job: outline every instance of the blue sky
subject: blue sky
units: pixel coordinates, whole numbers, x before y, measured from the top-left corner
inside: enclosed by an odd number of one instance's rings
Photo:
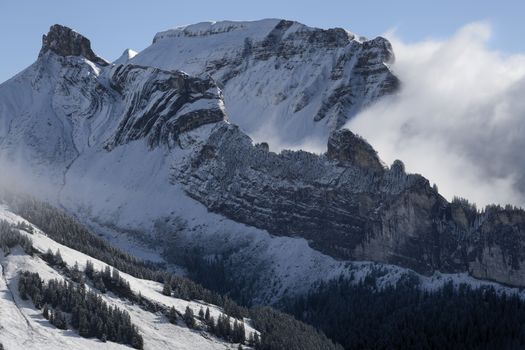
[[[72,27],[89,38],[95,51],[100,55],[110,60],[116,59],[125,48],[140,50],[148,46],[156,32],[180,25],[202,21],[227,19],[238,20],[248,20],[275,17],[297,20],[306,24],[323,28],[342,27],[358,34],[370,37],[377,36],[392,28],[396,28],[398,36],[408,42],[412,42],[432,38],[447,38],[466,23],[477,21],[488,21],[493,27],[493,38],[489,46],[507,53],[525,52],[524,26],[521,18],[525,9],[523,1],[507,1],[503,2],[466,0],[458,1],[445,0],[435,1],[408,0],[390,1],[318,1],[303,0],[299,1],[271,0],[245,1],[209,1],[205,0],[183,1],[155,0],[103,0],[78,1],[70,0],[1,0],[0,5],[0,83],[34,62],[41,44],[41,35],[47,32],[50,25],[58,23]]]

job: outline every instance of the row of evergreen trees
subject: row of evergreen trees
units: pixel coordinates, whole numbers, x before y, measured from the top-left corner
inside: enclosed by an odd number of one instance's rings
[[[143,349],[143,339],[136,326],[132,324],[129,314],[115,307],[108,306],[98,294],[87,290],[85,285],[82,281],[78,284],[66,281],[61,281],[56,279],[50,280],[46,283],[40,278],[39,274],[23,271],[20,276],[18,288],[21,298],[25,300],[30,298],[38,309],[43,308],[43,315],[58,328],[63,329],[72,328],[78,330],[79,335],[83,337],[96,337],[104,341],[108,340],[129,345],[137,349]]]
[[[246,338],[246,331],[244,322],[236,319],[232,319],[230,316],[221,313],[216,320],[210,313],[209,307],[206,308],[206,312],[201,306],[197,317],[200,321],[200,326],[195,322],[196,317],[190,307],[187,307],[184,314],[183,319],[188,326],[192,328],[198,328],[200,327],[215,335],[230,342],[250,345],[255,346],[258,342],[259,337],[257,333],[251,333],[248,341]]]
[[[42,255],[43,260],[47,262],[52,266],[61,270],[66,275],[76,283],[85,282],[85,277],[92,281],[94,287],[103,293],[110,291],[122,297],[134,302],[137,302],[137,297],[132,291],[128,282],[120,276],[120,274],[118,270],[114,268],[112,269],[107,265],[103,271],[96,271],[92,262],[93,261],[87,260],[83,273],[80,269],[77,262],[72,268],[69,268],[63,260],[59,250],[54,253],[49,249],[45,254]]]
[[[221,313],[217,319],[212,316],[208,306],[205,311],[202,307],[196,316],[191,308],[187,307],[184,314],[180,315],[174,307],[166,309],[144,298],[133,293],[127,281],[120,277],[118,270],[107,267],[102,271],[97,271],[90,260],[86,261],[84,272],[80,271],[77,262],[72,269],[66,265],[62,258],[59,249],[54,254],[50,251],[42,255],[43,259],[56,268],[60,268],[62,273],[81,285],[86,281],[85,277],[98,289],[102,292],[109,290],[113,292],[118,296],[137,303],[147,311],[154,312],[162,312],[172,324],[176,324],[177,320],[182,319],[189,328],[204,330],[220,338],[230,342],[248,345],[258,349],[276,349],[293,348],[291,342],[286,338],[287,333],[282,333],[281,339],[277,341],[275,336],[268,337],[272,343],[262,342],[258,333],[252,332],[247,339],[244,322]],[[172,279],[167,279],[162,292],[166,296],[173,296],[171,287],[174,283]],[[271,321],[268,319],[277,318],[275,314],[269,313],[269,309],[264,311],[267,317],[258,317],[257,320]],[[60,311],[56,317],[57,327],[60,328],[62,317]],[[285,318],[283,323],[288,325],[294,323]],[[316,333],[313,329],[307,328],[306,333],[311,332]],[[302,334],[301,339],[309,338],[307,334]],[[275,347],[278,343],[282,347]]]
[[[10,249],[18,245],[22,247],[25,252],[31,255],[33,250],[32,241],[26,236],[20,233],[18,229],[5,220],[0,220],[0,249],[6,254],[10,253]]]
[[[11,210],[37,226],[55,241],[106,263],[137,278],[152,280],[162,283],[169,279],[173,286],[173,295],[180,299],[190,300],[194,299],[203,300],[211,304],[218,305],[229,310],[228,314],[240,314],[238,305],[229,299],[207,289],[189,279],[168,273],[165,269],[166,265],[143,261],[113,246],[106,240],[96,235],[79,223],[72,217],[66,213],[46,203],[37,200],[27,195],[4,192],[0,190],[0,197],[9,204]]]
[[[133,293],[128,282],[120,276],[119,271],[108,266],[102,271],[96,271],[91,260],[87,261],[83,272],[79,270],[78,262],[70,269],[63,260],[59,250],[53,253],[50,249],[41,257],[52,266],[61,270],[61,272],[74,281],[83,285],[86,281],[85,276],[93,285],[93,287],[104,293],[109,290],[118,296],[134,303],[139,303],[146,311],[155,312],[163,312],[170,322],[174,324],[181,317],[174,307],[166,309]],[[187,307],[182,318],[188,327],[196,329],[201,328],[226,340],[235,343],[240,343],[244,344],[246,341],[244,323],[234,319],[232,328],[232,321],[230,317],[225,315],[220,315],[216,323],[214,319],[210,314],[209,308],[207,308],[205,313],[203,308],[200,309],[198,317],[201,321],[200,325],[197,323],[196,318],[191,308]],[[60,311],[52,316],[50,320],[60,329],[63,323]],[[171,286],[173,282],[170,278],[164,285],[163,294],[171,296],[172,292]],[[45,307],[44,312],[44,316],[50,313]]]

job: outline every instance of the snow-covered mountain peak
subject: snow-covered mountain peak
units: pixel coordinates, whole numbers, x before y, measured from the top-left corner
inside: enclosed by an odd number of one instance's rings
[[[331,131],[339,128],[356,113],[382,96],[397,91],[398,80],[387,67],[394,57],[390,42],[380,37],[366,41],[357,38],[351,33],[341,28],[325,29],[310,27],[294,21],[275,19],[265,19],[260,21],[246,22],[223,21],[219,22],[205,22],[160,32],[156,35],[152,45],[135,56],[129,63],[156,67],[166,70],[181,70],[194,76],[211,76],[219,85],[224,93],[225,103],[229,118],[258,142],[268,142],[274,150],[289,148],[305,148],[322,150]]]
[[[209,21],[178,27],[157,33],[153,39],[153,43],[156,43],[162,40],[179,37],[199,37],[210,36],[218,34],[224,34],[228,33],[229,36],[241,35],[245,37],[264,38],[282,20],[278,19],[262,19],[264,20],[252,21]]]
[[[56,25],[51,26],[47,35],[43,35],[42,40],[42,47],[38,57],[40,57],[49,51],[61,56],[81,56],[101,66],[106,66],[110,63],[95,54],[91,48],[90,40],[70,28],[57,24]]]
[[[129,48],[125,50],[124,51],[120,57],[114,61],[112,63],[116,65],[121,64],[125,64],[131,59],[136,56],[138,52],[135,51]]]

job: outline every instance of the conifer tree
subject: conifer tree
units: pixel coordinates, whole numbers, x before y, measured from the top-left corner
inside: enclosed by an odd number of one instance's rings
[[[205,316],[205,320],[207,323],[210,319],[210,312],[209,307],[206,308]]]
[[[193,310],[188,306],[187,305],[184,315],[184,320],[186,324],[189,328],[194,328],[196,325],[194,317]]]
[[[49,310],[47,304],[46,304],[43,309],[43,316],[44,318],[49,320]]]
[[[169,308],[168,315],[168,319],[170,322],[171,323],[175,324],[177,320],[178,317],[176,309],[173,306]]]
[[[64,262],[59,249],[57,249],[56,253],[55,253],[53,258],[54,262],[55,265],[60,266],[64,266]]]
[[[164,284],[162,294],[167,296],[171,296],[172,292],[171,283],[171,279],[167,279]]]
[[[93,264],[91,260],[87,260],[84,272],[88,278],[92,278],[94,273],[94,268]]]

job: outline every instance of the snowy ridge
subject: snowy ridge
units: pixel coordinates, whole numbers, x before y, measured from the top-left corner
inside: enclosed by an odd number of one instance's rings
[[[263,19],[265,20],[253,21],[216,21],[202,22],[185,26],[181,26],[176,28],[157,33],[154,37],[153,43],[156,43],[162,40],[186,36],[186,37],[207,36],[226,33],[230,36],[239,36],[243,37],[248,36],[258,39],[262,39],[279,23],[280,19]]]
[[[309,247],[303,239],[273,238],[265,231],[227,220],[223,216],[210,213],[203,205],[188,197],[182,188],[170,181],[172,165],[180,162],[181,157],[204,144],[211,132],[225,123],[225,107],[222,100],[222,93],[209,78],[194,78],[182,73],[138,65],[134,58],[125,65],[100,66],[81,56],[63,56],[48,50],[30,68],[0,87],[0,126],[0,155],[11,169],[19,169],[14,177],[17,184],[24,178],[26,184],[40,184],[29,191],[64,207],[81,217],[87,223],[107,225],[154,234],[154,223],[161,218],[181,219],[188,224],[182,244],[193,246],[199,242],[196,237],[207,237],[202,242],[217,242],[204,247],[210,256],[232,247],[237,251],[236,258],[246,260],[245,272],[258,271],[258,287],[254,300],[274,302],[290,291],[303,292],[322,276],[335,276],[337,272],[326,274],[338,263]],[[281,21],[263,21],[268,31],[272,31]],[[298,24],[284,22],[291,36]],[[295,262],[284,259],[285,252],[294,252]],[[185,128],[175,122],[186,116]],[[217,244],[219,237],[227,239],[228,243]],[[245,27],[261,29],[246,22]],[[251,249],[241,250],[248,243]],[[342,37],[348,38],[346,31]]]
[[[131,59],[136,56],[138,52],[137,52],[129,48],[125,50],[119,58],[112,62],[113,65],[116,65],[125,64]]]

